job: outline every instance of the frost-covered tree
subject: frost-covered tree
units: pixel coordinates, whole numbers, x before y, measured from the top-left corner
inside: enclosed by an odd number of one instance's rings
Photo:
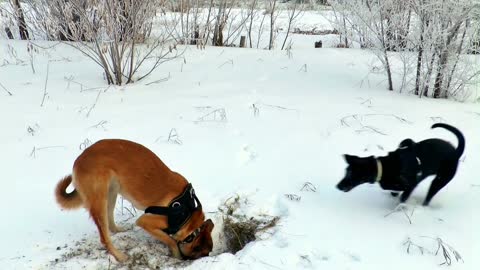
[[[470,59],[466,54],[473,50],[475,28],[471,25],[478,20],[477,11],[479,3],[474,0],[406,0],[402,1],[390,0],[330,0],[336,15],[335,24],[342,34],[362,47],[371,50],[376,53],[385,70],[388,80],[388,89],[393,91],[394,85],[391,64],[393,58],[399,58],[404,63],[402,88],[409,87],[416,95],[443,98],[464,94],[467,86],[476,77],[480,75],[478,71],[472,68]],[[408,67],[411,63],[415,63],[413,68]],[[404,83],[407,81],[414,81],[414,83]]]

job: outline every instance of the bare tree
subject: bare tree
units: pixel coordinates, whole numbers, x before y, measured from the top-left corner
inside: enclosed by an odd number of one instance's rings
[[[465,54],[471,51],[474,28],[471,23],[475,18],[475,11],[480,4],[470,0],[459,0],[455,1],[445,0],[407,0],[403,1],[387,0],[330,0],[336,16],[334,23],[342,30],[342,34],[359,43],[362,48],[366,48],[375,52],[386,72],[389,91],[394,89],[391,63],[393,58],[399,58],[403,65],[401,72],[402,80],[400,91],[410,85],[414,94],[421,96],[431,96],[435,98],[445,98],[460,94],[465,95],[469,82],[480,76],[480,72],[472,68],[472,64]],[[409,77],[413,83],[409,84]]]
[[[298,18],[303,12],[303,8],[300,3],[300,6],[297,1],[292,1],[294,2],[290,4],[287,9],[288,15],[288,25],[285,38],[282,45],[281,50],[283,50],[285,46],[287,40],[291,29]]]

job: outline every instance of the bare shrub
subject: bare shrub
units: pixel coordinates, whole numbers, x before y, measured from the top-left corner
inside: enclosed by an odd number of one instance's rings
[[[100,66],[103,70],[105,78],[108,84],[120,85],[140,80],[147,76],[162,63],[174,58],[179,54],[172,39],[172,25],[165,25],[153,35],[151,30],[156,16],[157,7],[161,6],[162,1],[158,0],[149,1],[135,0],[118,1],[114,0],[30,0],[37,22],[43,22],[37,26],[43,30],[48,37],[66,41],[75,41],[66,43],[78,50]],[[141,70],[143,74],[137,75],[140,71],[140,67],[148,64],[150,67]]]

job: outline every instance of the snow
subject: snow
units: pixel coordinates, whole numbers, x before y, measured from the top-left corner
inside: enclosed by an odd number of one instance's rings
[[[464,261],[458,263],[453,257],[450,269],[476,269],[480,264],[479,204],[480,180],[477,170],[478,163],[480,108],[478,103],[423,99],[407,94],[386,91],[384,74],[370,72],[376,57],[361,49],[313,49],[313,43],[319,36],[295,36],[291,58],[283,51],[207,47],[205,51],[186,46],[184,57],[164,64],[144,81],[121,87],[107,87],[97,66],[69,46],[39,42],[46,48],[34,56],[35,75],[31,70],[26,42],[0,40],[0,83],[14,95],[10,97],[0,88],[0,100],[2,131],[0,137],[2,171],[0,200],[2,219],[0,230],[3,234],[0,246],[0,269],[103,269],[122,266],[112,261],[101,246],[95,226],[84,210],[61,211],[54,201],[53,191],[58,179],[71,172],[72,163],[86,145],[104,138],[121,138],[136,141],[150,148],[172,169],[181,172],[194,186],[208,216],[214,220],[215,255],[184,264],[169,258],[167,249],[134,225],[134,217],[118,201],[116,219],[131,227],[131,231],[114,235],[113,242],[118,248],[146,254],[152,265],[198,269],[435,269],[445,260],[440,251],[436,256],[437,236],[460,253]],[[361,186],[348,193],[339,192],[334,186],[343,176],[346,164],[341,156],[346,153],[361,155],[383,155],[395,149],[400,141],[406,138],[417,140],[434,137],[444,138],[456,145],[456,138],[446,130],[429,128],[436,120],[456,125],[465,134],[467,145],[455,179],[435,196],[429,208],[421,206],[431,179],[423,181],[403,208],[397,208],[398,200],[376,185]],[[248,245],[237,254],[219,253],[221,242],[221,218],[217,209],[225,200],[237,194],[247,200],[240,210],[250,216],[266,214],[280,217],[280,223],[274,230]],[[414,246],[407,253],[407,238],[425,248],[424,255]],[[88,250],[68,260],[61,256],[76,251],[79,247]],[[300,195],[300,201],[288,200],[286,194]],[[177,141],[168,139],[172,129],[178,133]],[[9,47],[17,52],[18,60],[8,53]],[[316,191],[302,188],[309,181]],[[40,107],[46,86],[46,101]],[[472,88],[474,98],[478,95],[478,88]]]

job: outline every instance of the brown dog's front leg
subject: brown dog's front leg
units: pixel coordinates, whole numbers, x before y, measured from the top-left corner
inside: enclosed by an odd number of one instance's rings
[[[174,257],[181,259],[181,254],[178,248],[177,243],[174,239],[164,232],[163,229],[169,228],[168,227],[167,219],[163,216],[148,214],[143,214],[138,220],[137,218],[136,224],[141,227],[145,230],[155,238],[166,244],[172,253]]]

